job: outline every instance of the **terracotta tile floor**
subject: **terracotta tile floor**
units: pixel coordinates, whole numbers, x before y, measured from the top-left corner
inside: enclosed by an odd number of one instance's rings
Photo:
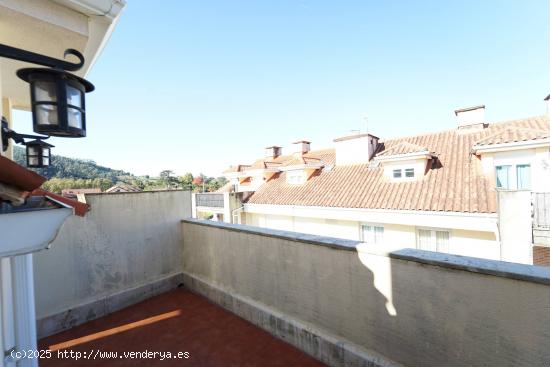
[[[164,366],[262,366],[322,366],[324,365],[288,344],[276,338],[241,318],[211,303],[206,299],[182,288],[168,292],[122,310],[39,341],[40,349],[52,349],[52,359],[40,359],[40,366]],[[189,358],[185,359],[174,358],[161,360],[159,354],[154,358],[130,359],[121,354],[125,352],[169,352],[174,356],[179,352],[189,352]],[[81,359],[70,358],[58,359],[58,351],[67,355],[72,351],[75,358],[79,351]],[[117,358],[100,358],[99,352],[118,352]]]

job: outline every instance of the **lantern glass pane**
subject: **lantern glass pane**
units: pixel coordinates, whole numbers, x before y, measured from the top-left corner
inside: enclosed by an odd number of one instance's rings
[[[27,149],[27,154],[30,155],[38,155],[39,153],[39,147],[33,146],[28,146]]]
[[[58,125],[58,119],[57,106],[49,105],[36,105],[36,117],[38,125]]]
[[[46,147],[42,148],[42,154],[44,157],[48,157],[50,154],[50,148]]]
[[[70,85],[67,85],[67,102],[70,106],[71,105],[79,107],[82,107],[82,92],[76,88]]]
[[[34,84],[35,97],[35,101],[41,101],[56,102],[57,100],[56,86],[55,82],[49,81],[35,81]]]
[[[67,112],[68,114],[68,125],[75,128],[82,129],[82,115],[81,111],[78,110],[73,108],[68,108]]]
[[[38,158],[36,157],[28,157],[28,165],[38,165]]]
[[[49,158],[47,157],[43,157],[42,160],[42,165],[44,166],[48,166],[49,164]]]

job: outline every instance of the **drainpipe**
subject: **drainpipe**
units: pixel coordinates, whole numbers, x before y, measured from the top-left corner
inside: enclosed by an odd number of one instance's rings
[[[235,216],[235,212],[240,211],[238,210],[243,210],[244,208],[244,206],[240,206],[242,207],[237,208],[233,210],[232,209],[231,216],[231,222],[234,224],[241,224],[239,219],[239,223],[235,223],[235,219],[234,221]]]
[[[15,348],[14,320],[13,297],[11,262],[9,257],[0,258],[1,274],[1,288],[2,328],[0,336],[2,340],[2,348],[0,351],[4,352]],[[0,367],[10,367],[15,366],[15,361],[5,360],[4,358],[0,358]]]
[[[15,329],[16,351],[37,351],[36,313],[35,310],[34,284],[33,267],[33,254],[26,254],[17,256],[11,258],[13,288],[15,312]],[[37,367],[39,362],[35,355],[30,358],[20,359],[17,364],[18,367]]]

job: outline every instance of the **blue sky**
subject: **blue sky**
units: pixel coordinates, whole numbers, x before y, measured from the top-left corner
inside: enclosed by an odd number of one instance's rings
[[[368,118],[369,132],[383,138],[415,134],[455,127],[453,109],[486,103],[488,121],[497,121],[543,114],[543,99],[550,91],[550,1],[322,1],[316,0],[232,1],[148,1],[128,0],[128,5],[109,43],[88,77],[98,88],[87,96],[88,120],[88,137],[84,139],[53,139],[56,154],[95,160],[100,164],[138,174],[158,175],[161,170],[171,169],[180,175],[187,171],[217,175],[230,164],[245,163],[262,156],[264,146],[276,144],[288,147],[292,141],[303,138],[312,141],[312,149],[330,147],[333,139],[356,129],[366,130],[364,116]],[[28,126],[29,113],[15,113],[16,126]]]

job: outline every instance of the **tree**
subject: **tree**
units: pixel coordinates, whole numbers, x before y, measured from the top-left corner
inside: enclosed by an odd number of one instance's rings
[[[173,188],[177,188],[178,184],[178,179],[174,176],[174,172],[171,170],[162,170],[159,175],[161,181],[168,189]]]
[[[184,175],[180,177],[180,182],[182,186],[182,188],[188,190],[192,190],[193,188],[193,174],[189,172]]]

